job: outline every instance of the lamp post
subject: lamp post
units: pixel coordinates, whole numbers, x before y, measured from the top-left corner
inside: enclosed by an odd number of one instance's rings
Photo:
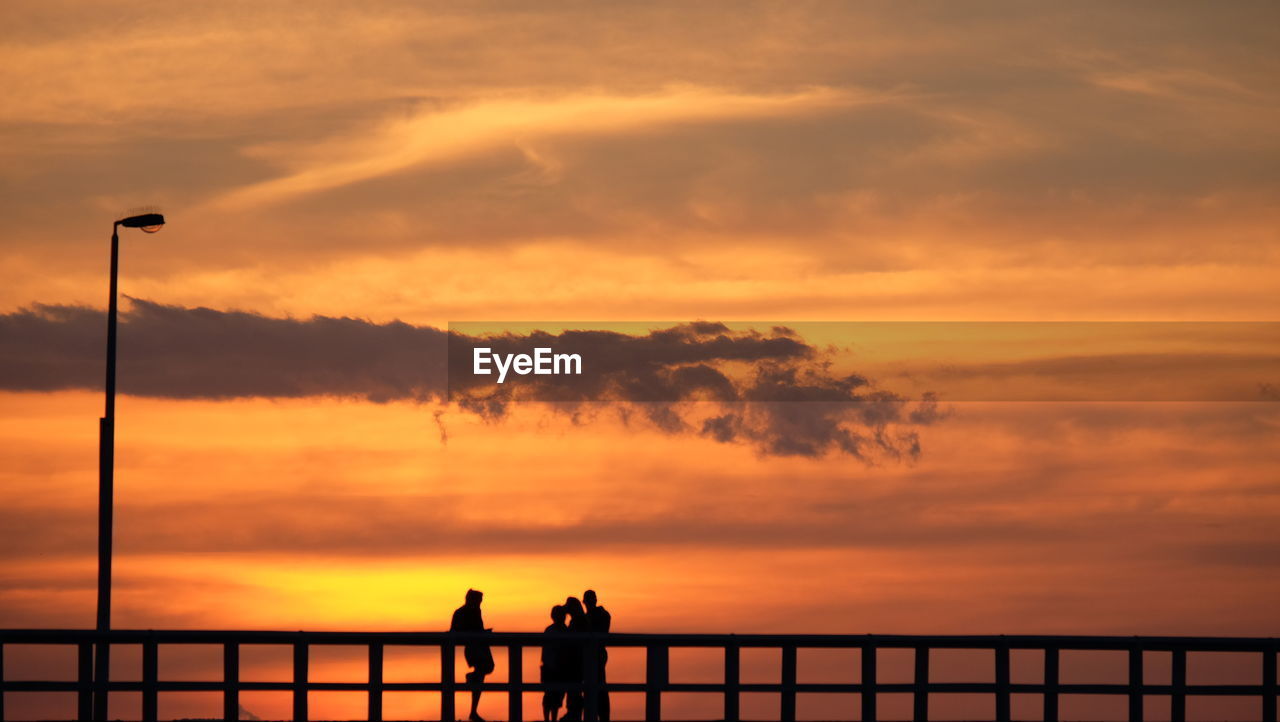
[[[136,228],[148,233],[158,232],[165,222],[164,216],[157,213],[146,213],[114,221],[111,241],[105,387],[105,412],[100,421],[99,452],[98,573],[96,630],[103,633],[110,629],[113,522],[114,449],[117,321],[117,294],[119,227]],[[104,639],[95,648],[95,688],[93,718],[104,721],[107,717],[107,686],[109,666],[109,646]]]

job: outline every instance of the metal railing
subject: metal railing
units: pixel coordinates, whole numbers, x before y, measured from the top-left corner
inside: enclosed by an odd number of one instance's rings
[[[779,695],[779,720],[796,721],[796,697],[803,693],[843,693],[859,695],[863,722],[877,721],[880,694],[910,694],[914,720],[929,720],[931,695],[953,693],[993,695],[996,722],[1009,722],[1012,694],[1041,695],[1044,722],[1057,722],[1062,695],[1118,695],[1127,698],[1130,722],[1144,720],[1144,699],[1155,696],[1169,697],[1172,722],[1185,721],[1187,696],[1249,696],[1257,699],[1258,721],[1277,722],[1277,638],[1039,636],[776,635],[748,634],[616,634],[579,637],[586,660],[594,659],[600,648],[644,648],[646,661],[644,682],[599,682],[595,664],[584,664],[587,677],[582,684],[543,684],[524,681],[523,649],[541,648],[548,638],[538,633],[359,633],[349,632],[49,630],[0,630],[0,720],[4,719],[3,692],[76,692],[79,720],[92,719],[94,695],[109,692],[141,692],[142,720],[156,720],[160,692],[221,692],[224,720],[238,720],[241,691],[291,691],[293,720],[307,720],[309,691],[351,691],[368,693],[367,719],[382,720],[384,691],[439,691],[441,720],[455,720],[455,693],[474,689],[456,681],[455,650],[474,640],[508,650],[508,681],[482,684],[481,690],[508,694],[508,719],[523,720],[523,693],[554,689],[583,691],[588,720],[594,717],[600,691],[644,693],[645,720],[663,719],[663,693],[696,692],[723,695],[723,719],[739,720],[742,693],[765,692]],[[78,649],[78,677],[71,681],[5,680],[3,670],[5,645],[72,645]],[[1261,678],[1252,684],[1187,684],[1187,655],[1209,652],[1241,652],[1261,655]],[[223,679],[219,681],[170,681],[159,678],[158,650],[161,645],[217,645],[222,647]],[[1061,651],[1127,651],[1128,679],[1122,683],[1073,684],[1060,681]],[[860,650],[861,675],[857,683],[805,683],[797,679],[797,650],[810,648]],[[316,645],[358,646],[368,650],[368,679],[363,682],[323,682],[309,680],[309,651]],[[930,651],[943,649],[983,650],[995,653],[992,682],[937,682],[930,679]],[[384,651],[395,646],[438,648],[441,671],[439,682],[384,682]],[[282,645],[292,648],[292,680],[285,682],[245,681],[240,674],[241,645]],[[719,649],[724,654],[724,680],[716,683],[678,683],[670,680],[670,649]],[[142,645],[141,681],[111,681],[94,675],[94,645]],[[740,652],[749,648],[777,649],[782,657],[779,683],[742,682]],[[878,682],[877,651],[902,648],[914,652],[914,674],[911,682]],[[1043,652],[1043,680],[1033,683],[1011,682],[1010,653],[1015,649]],[[1149,684],[1144,681],[1145,652],[1171,652],[1172,664],[1169,684]]]

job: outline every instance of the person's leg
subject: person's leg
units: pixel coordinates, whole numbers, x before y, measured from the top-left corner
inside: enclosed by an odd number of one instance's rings
[[[564,719],[569,720],[578,721],[582,720],[582,710],[583,704],[582,693],[579,691],[569,691],[566,696],[566,713]]]
[[[468,683],[472,688],[470,713],[469,718],[474,721],[478,721],[482,719],[478,714],[478,705],[480,700],[481,692],[480,686],[483,682],[488,673],[481,671],[472,671],[465,676]]]
[[[543,714],[543,718],[544,722],[550,722],[551,718],[550,712],[551,706],[551,691],[544,691],[541,701],[541,706]],[[539,682],[544,684],[548,683],[549,679],[548,671],[546,665],[541,665],[539,669]]]
[[[544,693],[543,700],[544,719],[548,722],[556,722],[561,704],[559,697],[559,693],[548,691]]]
[[[565,695],[565,691],[557,691],[552,694],[552,703],[551,701],[552,714],[551,721],[555,722],[559,719],[567,719],[567,714],[561,718],[560,711],[564,703]]]

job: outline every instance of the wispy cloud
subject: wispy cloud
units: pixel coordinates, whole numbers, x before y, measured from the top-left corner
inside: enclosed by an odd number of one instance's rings
[[[788,94],[747,94],[694,86],[683,86],[643,95],[588,93],[549,98],[496,99],[447,108],[425,107],[356,136],[337,136],[317,142],[254,148],[248,151],[290,168],[283,176],[236,189],[213,200],[213,205],[224,208],[251,207],[354,184],[414,168],[447,163],[499,148],[519,148],[523,142],[557,136],[586,136],[639,132],[678,124],[724,122],[757,118],[807,115],[874,99],[846,90],[814,88]]]

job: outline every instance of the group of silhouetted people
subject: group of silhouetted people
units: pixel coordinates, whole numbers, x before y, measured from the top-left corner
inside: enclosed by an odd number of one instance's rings
[[[594,590],[586,590],[581,601],[575,597],[568,597],[563,605],[555,605],[550,612],[552,623],[546,627],[545,634],[553,638],[543,645],[541,663],[541,681],[545,684],[579,684],[585,681],[590,663],[595,665],[595,681],[603,684],[606,680],[607,650],[601,645],[595,655],[589,655],[586,645],[573,637],[593,633],[609,633],[611,625],[611,614],[599,604]],[[584,719],[584,696],[581,689],[547,690],[543,697],[543,718],[548,722],[555,722],[559,719],[572,721]],[[597,699],[597,719],[607,722],[611,718],[608,691],[600,690]],[[558,717],[562,702],[565,708],[564,717]]]
[[[593,655],[582,637],[588,634],[604,634],[610,631],[611,615],[598,601],[596,593],[587,589],[581,600],[569,596],[564,603],[551,608],[552,623],[544,630],[548,638],[542,649],[540,679],[543,684],[565,685],[566,689],[545,691],[542,703],[544,721],[553,722],[560,720],[579,722],[586,718],[585,699],[582,686],[594,664],[595,681],[602,684],[606,681],[607,650],[601,645]],[[464,646],[464,657],[471,670],[464,677],[472,688],[470,721],[483,722],[478,712],[482,684],[486,676],[494,671],[495,667],[489,645],[472,641]],[[480,607],[484,594],[475,590],[467,590],[465,604],[454,612],[449,630],[465,632],[487,632],[492,630],[484,626]],[[608,692],[600,689],[596,701],[596,719],[606,722],[611,718]],[[562,718],[559,713],[562,706],[566,709]]]

